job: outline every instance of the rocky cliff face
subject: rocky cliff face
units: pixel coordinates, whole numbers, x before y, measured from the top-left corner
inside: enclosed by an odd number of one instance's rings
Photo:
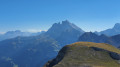
[[[102,43],[98,43],[86,42],[77,42],[79,43],[75,43],[71,45],[68,45],[62,48],[59,53],[57,57],[51,61],[50,61],[43,67],[119,67],[120,65],[120,50],[110,45]]]

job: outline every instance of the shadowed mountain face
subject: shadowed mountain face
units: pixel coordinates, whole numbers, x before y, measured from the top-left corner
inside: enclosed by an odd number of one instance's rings
[[[108,43],[118,47],[120,46],[120,34],[113,36],[109,37],[111,38],[105,42]]]
[[[79,37],[78,41],[83,41],[90,42],[103,43],[107,40],[109,39],[109,37],[103,34],[101,35],[100,36],[91,32],[87,32],[85,33],[81,36]]]
[[[0,42],[0,67],[36,67],[40,66],[41,67],[49,60],[53,58],[57,55],[57,53],[60,48],[57,42],[53,39],[45,35],[40,35],[40,36],[24,37],[19,37],[11,39],[5,40]]]
[[[98,35],[94,33],[90,32],[87,32],[85,33],[81,36],[79,37],[78,41],[89,42],[103,43],[107,43],[112,45],[118,47],[120,46],[120,35],[110,36],[112,37],[107,36],[103,34],[102,35]]]
[[[120,49],[120,45],[118,48]]]
[[[120,61],[119,63],[120,57],[120,50],[110,45],[102,43],[98,43],[86,42],[79,42],[77,43],[76,43],[69,45],[66,46],[61,49],[57,57],[51,61],[50,61],[47,63],[46,64],[44,67],[119,67],[120,65]]]
[[[112,29],[108,29],[100,32],[94,32],[97,34],[104,34],[110,36],[116,35],[120,34],[120,23],[116,23]]]
[[[56,40],[61,44],[62,44],[63,47],[64,45],[72,43],[77,41],[78,37],[84,33],[84,31],[75,25],[66,20],[67,21],[62,21],[62,23],[57,23],[53,24],[53,26],[48,30],[46,34],[50,35],[52,37]]]

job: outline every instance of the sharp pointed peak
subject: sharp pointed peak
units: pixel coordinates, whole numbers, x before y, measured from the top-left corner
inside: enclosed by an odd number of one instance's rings
[[[62,24],[72,24],[67,20],[63,21],[62,20]]]
[[[64,21],[52,24],[54,25],[52,26],[61,25],[69,25],[73,23],[71,23],[67,20],[64,20]]]
[[[64,22],[69,22],[69,20],[63,20],[65,21],[61,21]]]
[[[94,33],[90,31],[91,32],[86,32],[84,33],[94,34]]]

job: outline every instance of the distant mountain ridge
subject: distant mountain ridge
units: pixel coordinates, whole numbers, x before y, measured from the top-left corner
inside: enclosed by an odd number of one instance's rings
[[[84,31],[80,28],[74,24],[69,22],[68,20],[64,20],[66,21],[62,21],[62,23],[58,22],[60,23],[54,23],[51,28],[47,31],[47,34],[56,39],[59,41],[59,38],[64,39],[65,37],[64,36],[68,37],[71,36],[74,40],[73,42],[72,38],[70,43],[70,41],[68,42],[69,41],[64,42],[64,43],[60,41],[60,43],[65,44],[69,44],[75,42],[75,38],[76,38],[84,33],[86,31]],[[45,33],[45,31],[40,32],[36,33],[24,32],[19,31],[21,30],[18,30],[14,31],[9,31],[4,34],[0,34],[0,41],[7,39],[13,38],[19,36],[33,36],[41,34],[41,33]],[[115,35],[120,34],[120,23],[116,23],[113,28],[109,29],[99,32],[95,31],[97,32],[93,32],[99,35],[104,34],[108,36],[111,36]],[[70,35],[67,35],[68,32]]]
[[[120,23],[116,23],[113,28],[109,29],[99,32],[95,32],[95,33],[101,35],[99,34],[104,34],[108,36],[112,36],[115,35],[120,34]]]
[[[56,23],[52,25],[52,27],[45,33],[47,34],[54,38],[55,39],[61,44],[64,46],[64,45],[76,42],[79,36],[83,34],[85,32],[80,28],[75,25],[76,24],[71,23],[67,20],[63,21],[61,22],[63,23],[58,22],[60,23]]]
[[[119,47],[120,45],[120,34],[112,36],[111,36],[109,40],[108,40],[105,42],[115,46]]]
[[[25,32],[21,32],[20,30],[17,30],[13,31],[9,31],[5,33],[0,35],[0,41],[7,39],[14,38],[20,36],[33,36],[40,35],[40,34],[45,32],[46,31],[42,31],[37,33]]]
[[[81,41],[94,42],[100,43],[105,41],[109,39],[109,37],[103,34],[102,35],[98,35],[94,33],[90,32],[88,32],[84,33],[84,34],[80,36],[78,40]]]
[[[79,37],[78,41],[89,42],[103,43],[107,43],[112,45],[118,47],[120,46],[120,34],[112,36],[107,36],[103,34],[102,35],[98,35],[94,33],[90,32],[87,32],[85,33]]]
[[[0,67],[17,67],[15,66],[20,67],[36,67],[40,66],[41,67],[49,60],[55,57],[60,49],[60,47],[58,43],[52,38],[48,36],[44,35],[40,35],[38,36],[22,37],[18,37],[14,38],[1,41],[0,42]]]

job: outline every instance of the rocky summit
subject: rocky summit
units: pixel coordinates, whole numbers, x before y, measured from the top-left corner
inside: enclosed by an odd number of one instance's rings
[[[85,32],[83,30],[74,24],[69,22],[70,21],[66,20],[64,22],[63,20],[61,24],[60,22],[58,23],[53,24],[51,28],[45,33],[50,36],[56,40],[61,44],[63,45],[61,46],[65,46],[66,44],[70,44],[76,42],[80,35],[81,35]]]
[[[116,48],[111,45],[103,43],[99,43],[87,42],[76,42],[78,43],[74,43],[70,45],[68,45],[62,48],[59,53],[57,57],[54,59],[45,64],[45,66],[43,67],[120,67],[120,50]]]

